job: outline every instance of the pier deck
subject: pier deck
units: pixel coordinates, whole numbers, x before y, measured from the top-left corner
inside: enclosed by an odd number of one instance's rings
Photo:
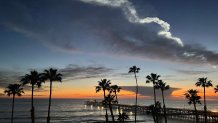
[[[195,111],[190,109],[171,108],[170,108],[166,108],[166,113],[167,117],[171,118],[187,120],[195,120]],[[134,112],[135,108],[135,105],[119,104],[112,104],[113,109],[114,108],[118,108],[118,106],[124,111],[129,111]],[[218,112],[214,112],[208,111],[207,114],[208,122],[211,123],[218,123]],[[137,106],[137,113],[142,114],[148,115],[147,114],[147,112],[150,111],[149,106]],[[86,105],[99,106],[103,106],[101,102],[93,101],[88,101],[87,100]],[[202,122],[204,122],[204,111],[202,110],[198,110],[199,121]],[[158,114],[159,115],[164,115],[163,110],[162,108]]]

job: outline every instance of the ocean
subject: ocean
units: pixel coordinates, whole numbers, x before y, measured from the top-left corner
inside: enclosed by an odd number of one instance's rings
[[[89,123],[98,121],[100,122],[105,120],[104,118],[105,110],[102,110],[101,107],[86,106],[85,103],[88,99],[52,99],[51,114],[51,122],[54,123]],[[29,123],[31,122],[30,117],[30,112],[31,100],[29,99],[15,99],[15,103],[14,120],[15,123]],[[35,117],[36,123],[45,123],[46,121],[47,112],[48,106],[48,99],[34,99],[35,111]],[[0,123],[8,123],[10,122],[11,112],[11,107],[12,101],[9,97],[8,99],[0,99]],[[166,101],[166,107],[180,108],[184,108],[193,109],[193,105],[189,106],[185,100],[183,101]],[[153,118],[149,115],[140,115],[137,119],[143,122],[148,123],[153,123]],[[218,109],[218,102],[216,101],[207,101],[208,103],[208,109],[212,111],[217,111]],[[139,99],[139,105],[149,105],[153,103],[153,100],[151,100]],[[124,99],[120,100],[121,105],[122,104],[134,104],[134,99]],[[132,113],[133,112],[128,112],[130,119],[128,119],[133,121],[134,117]],[[182,121],[178,120],[175,122],[180,123],[191,123],[193,122]],[[203,109],[203,105],[198,105],[198,109]],[[175,121],[171,119],[169,119],[169,123],[174,123]],[[115,110],[114,111],[115,115],[117,115],[119,111]]]

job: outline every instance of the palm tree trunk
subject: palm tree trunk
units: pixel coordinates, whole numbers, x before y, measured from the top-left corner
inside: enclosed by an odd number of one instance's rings
[[[105,108],[106,112],[106,116],[105,114],[106,122],[108,122],[108,117],[107,108],[107,104]],[[104,100],[106,96],[105,91],[106,90],[103,90],[104,94]]]
[[[196,104],[194,102],[194,106],[196,118],[196,123],[199,123],[198,113],[196,108]]]
[[[156,123],[156,119],[154,111],[154,109],[152,109],[152,115],[154,122],[155,123]]]
[[[156,103],[156,92],[154,83],[153,81],[153,86],[154,100],[154,104],[155,108],[154,106],[154,112],[156,119],[155,121],[158,123],[158,117],[157,110],[156,106],[157,108]]]
[[[118,99],[116,91],[115,90],[115,95],[118,107],[118,113],[121,114],[120,109],[119,102],[118,104]]]
[[[50,89],[49,102],[48,110],[47,123],[50,123],[50,110],[51,102],[52,88],[52,81],[50,81]]]
[[[111,114],[112,120],[114,123],[115,121],[113,113],[113,110],[111,104],[111,102],[109,102],[109,106]]]
[[[32,123],[35,123],[35,116],[34,103],[33,97],[34,95],[34,85],[32,83],[32,92],[31,105],[32,106],[31,111],[31,119]]]
[[[166,110],[165,103],[163,90],[161,90],[162,92],[163,105],[164,113],[165,123],[167,123]]]
[[[136,119],[137,115],[137,102],[138,90],[138,85],[137,80],[136,73],[133,74],[135,74],[136,84],[136,97],[135,110],[135,123],[136,123],[137,117]]]
[[[11,121],[11,123],[13,123],[13,119],[14,109],[14,103],[15,95],[13,93],[13,97],[12,108]]]
[[[206,103],[205,90],[205,85],[204,88],[204,109],[205,119],[205,123],[207,123],[207,110]]]

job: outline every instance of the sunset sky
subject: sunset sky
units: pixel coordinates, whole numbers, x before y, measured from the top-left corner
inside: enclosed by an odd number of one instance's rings
[[[151,84],[145,84],[145,77],[151,73],[156,73],[161,75],[161,79],[168,83],[173,88],[166,93],[168,98],[175,99],[183,99],[185,91],[192,88],[197,89],[202,92],[201,88],[194,85],[198,78],[203,77],[207,77],[212,80],[214,85],[218,85],[218,32],[217,28],[218,16],[218,0],[212,0],[208,1],[204,0],[160,0],[156,1],[152,0],[9,0],[0,0],[0,58],[0,97],[5,97],[3,91],[8,84],[19,82],[20,77],[28,73],[32,70],[36,70],[40,72],[51,67],[56,68],[63,74],[63,83],[54,82],[53,98],[98,98],[103,95],[95,93],[95,87],[98,81],[105,78],[111,80],[112,84],[116,84],[124,88],[119,95],[123,98],[134,97],[135,80],[133,74],[128,74],[129,67],[135,65],[142,68],[137,76],[139,81],[141,98],[148,98],[152,96]],[[48,98],[48,81],[41,88],[36,90],[35,96],[39,98]],[[218,94],[213,93],[213,88],[208,88],[207,93],[209,99],[218,99]],[[30,87],[25,87],[25,97],[30,97]]]

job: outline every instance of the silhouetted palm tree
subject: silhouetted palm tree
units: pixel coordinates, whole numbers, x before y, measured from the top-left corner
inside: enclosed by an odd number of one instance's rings
[[[137,73],[139,72],[140,68],[136,67],[137,66],[133,66],[129,68],[129,73],[134,73],[135,78],[136,82],[136,96],[135,109],[135,123],[136,123],[136,122],[137,118],[136,120],[137,114],[137,103],[138,89],[138,84],[136,74]]]
[[[167,84],[161,80],[158,80],[158,82],[156,88],[161,90],[162,94],[163,103],[164,115],[165,119],[165,123],[167,123],[166,110],[165,102],[164,97],[164,92],[163,94],[164,91],[169,89],[171,87],[169,85],[165,85]]]
[[[198,96],[198,91],[193,89],[188,90],[185,94],[184,94],[186,99],[188,99],[188,103],[189,105],[193,104],[194,106],[195,113],[196,117],[196,122],[199,123],[198,115],[197,111],[196,104],[201,104],[200,100],[201,98],[202,97]]]
[[[5,89],[4,93],[5,93],[9,96],[13,95],[11,96],[13,96],[12,109],[11,119],[11,123],[13,123],[13,119],[14,109],[14,104],[15,96],[18,95],[16,96],[21,96],[22,94],[23,92],[24,94],[23,87],[22,89],[20,84],[9,84],[9,86]]]
[[[119,93],[121,89],[119,86],[115,85],[111,85],[110,87],[110,91],[114,93],[115,95],[117,105],[118,103],[119,104],[118,102],[117,91]],[[120,107],[118,104],[118,110],[118,111],[120,115]]]
[[[154,100],[155,108],[154,112],[156,116],[156,120],[154,121],[158,122],[158,117],[156,109],[157,105],[156,107],[156,101],[157,103],[156,98],[156,90],[155,92],[156,88],[155,87],[159,79],[160,75],[158,75],[153,73],[152,72],[150,76],[148,75],[145,77],[147,78],[146,83],[152,83],[153,84],[153,88]]]
[[[57,69],[50,68],[49,70],[44,70],[44,73],[42,75],[44,76],[42,76],[44,81],[49,80],[50,82],[50,88],[49,103],[48,110],[47,123],[50,123],[50,109],[51,103],[52,89],[52,85],[53,81],[56,81],[61,82],[62,80],[62,74],[58,73]]]
[[[151,73],[150,77],[149,75],[145,77],[147,78],[146,83],[152,83],[153,85],[153,89],[154,99],[154,103],[156,103],[156,94],[155,87],[158,82],[160,75],[159,75],[152,73]]]
[[[115,95],[112,95],[112,93],[109,93],[105,98],[103,101],[104,106],[105,105],[108,105],[111,113],[112,121],[115,122],[114,115],[113,114],[112,103],[115,103],[116,102],[114,98],[115,98]]]
[[[33,98],[34,96],[34,87],[36,84],[38,88],[41,87],[42,81],[43,81],[41,77],[41,73],[40,75],[37,71],[33,70],[35,71],[31,71],[30,74],[26,74],[25,76],[21,78],[20,83],[21,81],[23,85],[30,84],[32,89],[30,90],[32,91],[31,104],[32,108],[31,106],[31,119],[32,123],[35,123],[35,111]]]
[[[215,86],[214,90],[216,94],[218,91],[218,85],[216,85],[216,88]]]
[[[121,113],[118,115],[118,119],[117,120],[124,123],[126,119],[129,119],[129,116],[125,113],[123,111],[122,115]]]
[[[96,86],[96,93],[100,91],[101,90],[102,90],[104,95],[103,94],[104,97],[104,101],[106,97],[106,90],[110,90],[110,84],[111,84],[110,80],[104,79],[100,80],[102,81],[98,81],[98,86]],[[108,122],[108,118],[107,107],[105,109],[106,112],[105,117],[106,118],[106,122]]]
[[[207,112],[206,99],[205,95],[206,91],[206,87],[212,87],[213,85],[212,86],[212,81],[210,80],[207,81],[207,78],[199,78],[195,85],[198,86],[200,86],[204,88],[204,107],[205,119],[205,123],[207,123]]]
[[[155,110],[155,106],[154,105],[156,104],[153,104],[148,106],[147,114],[150,114],[151,112],[154,122],[155,123],[156,123],[155,112],[154,114]]]
[[[156,113],[161,111],[161,104],[158,100],[156,103],[156,104],[149,105],[148,107],[147,114],[150,114],[151,112],[154,122],[154,123],[159,122],[156,120],[158,120],[156,116]]]

